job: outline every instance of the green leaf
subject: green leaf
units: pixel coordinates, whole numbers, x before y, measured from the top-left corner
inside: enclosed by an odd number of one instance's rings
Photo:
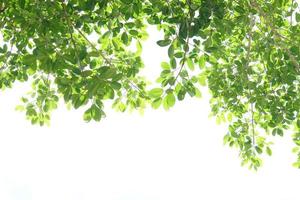
[[[159,108],[162,102],[162,98],[158,98],[154,100],[151,104],[152,108],[157,109]]]
[[[298,168],[300,168],[300,161],[296,162],[293,163],[293,167]]]
[[[162,47],[163,47],[167,46],[171,44],[171,40],[169,39],[164,39],[166,40],[161,40],[157,41],[157,44]]]
[[[283,136],[283,130],[282,129],[278,129],[277,133],[279,136]]]
[[[178,100],[180,101],[184,100],[186,94],[186,90],[183,88],[181,88],[178,93],[177,96]]]
[[[15,109],[17,111],[24,111],[25,109],[26,108],[22,105],[17,105]]]
[[[280,135],[278,136],[283,136],[283,130],[279,128],[275,128],[276,129],[273,129],[272,134],[273,136]]]
[[[95,105],[92,105],[91,110],[91,114],[92,118],[96,121],[100,121],[102,116],[101,115],[101,111],[99,107]]]
[[[116,82],[111,82],[111,87],[116,90],[120,90],[122,86],[120,83]]]
[[[127,45],[129,40],[128,41],[128,36],[126,32],[123,32],[121,36],[121,39],[125,45]]]
[[[300,14],[297,1],[278,0],[270,1],[246,1],[196,0],[190,1],[182,0],[169,2],[157,0],[142,1],[122,0],[118,1],[98,0],[36,1],[37,5],[29,0],[2,0],[0,4],[0,33],[1,37],[0,52],[0,89],[12,88],[15,82],[33,81],[31,92],[17,109],[24,110],[26,117],[34,124],[48,124],[51,112],[56,108],[60,97],[69,105],[78,108],[91,104],[83,117],[85,121],[98,120],[104,117],[103,107],[112,101],[115,109],[121,111],[136,109],[143,110],[150,104],[155,110],[161,106],[168,110],[178,101],[186,100],[186,95],[193,97],[201,97],[200,86],[208,86],[212,116],[216,116],[218,122],[230,122],[226,144],[238,148],[242,162],[255,170],[261,165],[260,153],[272,154],[268,147],[270,134],[261,134],[256,139],[257,148],[253,148],[251,135],[246,117],[249,113],[249,102],[255,106],[253,115],[257,124],[255,131],[266,130],[276,136],[283,136],[285,131],[294,125],[295,131],[293,138],[298,153],[300,145],[299,60],[300,56],[299,41],[299,32]],[[156,79],[161,88],[150,82],[148,71],[141,71],[144,66],[143,58],[146,56],[154,60],[154,54],[142,55],[142,42],[150,35],[156,36],[150,26],[157,29],[162,40],[149,41],[158,49],[166,51],[169,61],[161,63],[161,72]],[[254,24],[251,40],[251,53],[249,52],[247,36],[253,20]],[[297,154],[297,166],[300,166],[300,158]],[[253,15],[253,19],[249,19],[249,13]],[[271,33],[265,33],[271,27]],[[155,88],[149,91],[145,88]],[[68,22],[70,17],[71,26]],[[247,58],[250,53],[251,59]]]
[[[96,51],[92,51],[87,54],[91,57],[99,57],[101,55],[100,52]]]
[[[28,66],[33,67],[35,67],[37,64],[36,65],[37,59],[34,55],[27,55],[23,57],[23,63]]]
[[[174,54],[174,45],[170,45],[170,47],[168,49],[168,54],[169,58],[173,58]]]
[[[183,52],[176,52],[174,55],[174,57],[179,58],[183,58],[184,54]]]
[[[228,122],[232,122],[233,117],[232,113],[228,113],[227,118]]]
[[[300,128],[300,121],[299,118],[296,122],[297,127]]]
[[[296,12],[295,16],[297,24],[298,23],[300,23],[300,13]]]
[[[116,69],[114,68],[106,67],[102,67],[99,69],[100,75],[99,73],[99,77],[106,79],[114,78],[116,75]]]
[[[140,56],[142,52],[142,45],[140,41],[138,40],[136,43],[136,55]]]
[[[137,36],[138,35],[138,31],[134,30],[130,30],[129,33],[134,36]]]
[[[151,98],[156,98],[161,97],[161,96],[163,93],[163,89],[159,88],[155,88],[151,90],[150,90],[148,94]]]
[[[268,146],[266,149],[267,154],[270,156],[272,155],[272,151]]]
[[[187,60],[187,64],[189,68],[189,69],[193,71],[195,69],[194,65],[194,61],[193,63],[192,59],[188,58]]]
[[[91,75],[92,75],[93,72],[90,70],[84,70],[86,71],[82,71],[81,74],[83,77],[87,77]]]
[[[174,107],[173,106],[175,105],[175,101],[176,101],[175,97],[173,93],[168,93],[165,98],[166,104],[167,102],[168,108]]]
[[[200,57],[199,61],[199,65],[200,69],[203,69],[205,66],[205,61],[206,63],[205,58],[205,56],[204,55]]]
[[[173,69],[176,69],[177,65],[176,59],[174,58],[173,57],[170,61],[170,64]]]
[[[168,64],[170,63],[164,62],[162,62],[161,65],[162,69],[166,70],[170,70],[171,68],[172,67]]]
[[[26,8],[25,7],[25,0],[19,0],[19,4],[22,9]]]
[[[89,122],[90,122],[92,118],[91,109],[89,109],[85,111],[83,117],[84,121]]]
[[[202,86],[206,86],[206,77],[204,75],[200,75],[198,79],[199,84]]]
[[[201,91],[197,88],[195,88],[196,92],[195,97],[200,98],[202,97],[202,95]]]
[[[262,154],[263,152],[261,148],[257,146],[255,148],[258,154]]]

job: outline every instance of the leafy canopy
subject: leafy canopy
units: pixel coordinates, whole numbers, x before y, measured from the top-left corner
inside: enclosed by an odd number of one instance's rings
[[[174,106],[175,102],[184,100],[187,95],[191,97],[201,97],[200,87],[207,85],[212,95],[211,102],[212,112],[219,122],[229,122],[229,129],[224,138],[224,143],[239,149],[242,164],[257,169],[261,164],[261,153],[273,154],[270,147],[272,137],[283,136],[285,130],[294,127],[295,133],[292,137],[296,146],[293,151],[299,156],[295,166],[300,168],[300,75],[300,44],[300,18],[298,2],[294,0],[176,0],[36,0],[1,0],[0,5],[0,29],[2,40],[0,47],[0,85],[2,89],[12,87],[15,81],[32,81],[32,92],[22,98],[23,105],[16,107],[25,111],[28,119],[34,124],[49,123],[51,113],[57,106],[59,98],[75,108],[85,107],[84,121],[98,121],[105,116],[103,109],[104,101],[111,100],[116,110],[122,111],[134,109],[144,109],[149,103],[155,109],[162,107],[167,110]],[[164,32],[164,37],[157,41],[158,47],[167,49],[169,59],[161,62],[161,72],[156,85],[149,84],[147,80],[139,75],[143,62],[141,58],[142,45],[147,36],[147,28],[151,24]],[[131,50],[134,43],[137,50]]]

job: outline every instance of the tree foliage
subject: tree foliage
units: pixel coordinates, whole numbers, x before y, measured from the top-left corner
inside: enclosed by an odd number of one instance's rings
[[[230,122],[229,129],[224,138],[225,143],[238,149],[243,164],[255,169],[261,165],[261,153],[272,154],[270,146],[272,137],[282,136],[287,129],[294,128],[295,132],[292,137],[295,143],[294,151],[298,156],[298,161],[294,165],[300,168],[300,75],[300,44],[300,16],[297,0],[240,0],[90,0],[0,0],[0,24],[2,40],[0,47],[0,88],[11,88],[15,81],[32,81],[32,93],[22,98],[23,105],[17,107],[25,111],[28,119],[34,124],[49,123],[51,113],[57,106],[59,98],[76,108],[85,107],[84,120],[89,121],[93,120],[98,121],[105,116],[103,109],[104,101],[111,100],[116,110],[144,109],[149,104],[155,109],[162,107],[168,110],[178,101],[183,101],[187,97],[201,97],[201,86],[207,86],[212,94],[211,102],[212,112],[220,122]],[[157,80],[159,86],[149,84],[147,80],[139,75],[143,62],[141,58],[142,45],[147,36],[148,25],[154,25],[165,34],[158,42],[156,46],[167,49],[169,59],[162,62],[160,75]],[[134,43],[137,50],[131,50]]]

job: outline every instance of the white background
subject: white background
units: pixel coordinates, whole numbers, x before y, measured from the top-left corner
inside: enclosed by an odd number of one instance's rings
[[[263,167],[257,173],[241,167],[236,151],[224,146],[222,139],[227,130],[225,126],[217,126],[214,119],[208,119],[210,108],[206,96],[201,100],[189,100],[176,104],[175,108],[167,112],[161,110],[155,111],[147,110],[144,116],[135,113],[131,114],[116,113],[107,108],[107,118],[99,123],[84,123],[82,119],[83,110],[69,111],[63,106],[54,112],[51,127],[41,127],[31,126],[29,122],[25,120],[24,114],[14,111],[15,106],[19,103],[19,98],[28,89],[20,84],[16,84],[14,89],[0,93],[0,200],[7,200],[181,200],[194,200],[199,199],[212,200],[216,199],[245,200],[261,199],[284,200],[294,200],[299,198],[299,189],[300,171],[290,166],[297,156],[291,153],[292,145],[289,135],[283,139],[276,139],[272,157],[266,157]],[[159,73],[159,66],[166,51],[153,45],[160,36],[153,32],[152,39],[146,42],[143,56],[146,63],[146,68],[144,73],[153,78]]]

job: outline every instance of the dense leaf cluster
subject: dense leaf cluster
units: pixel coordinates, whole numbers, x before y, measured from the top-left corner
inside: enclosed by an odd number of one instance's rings
[[[2,41],[0,45],[0,88],[10,88],[15,81],[32,81],[33,91],[22,99],[23,104],[17,108],[25,111],[28,119],[34,124],[49,123],[51,113],[57,106],[59,98],[76,108],[85,106],[84,121],[99,120],[105,116],[103,105],[106,100],[112,100],[114,108],[122,112],[129,109],[144,109],[149,103],[155,109],[161,107],[169,109],[178,101],[183,101],[187,97],[201,97],[200,87],[208,85],[212,96],[211,100],[212,112],[220,122],[230,122],[229,129],[224,139],[224,143],[238,148],[243,163],[256,170],[261,164],[260,154],[264,152],[271,155],[271,136],[283,136],[285,130],[289,129],[293,126],[296,133],[292,136],[297,147],[293,149],[299,156],[295,166],[300,168],[300,98],[299,94],[300,88],[300,18],[298,2],[294,0],[245,0],[239,1],[229,0],[85,0],[2,0],[0,4],[0,24]],[[142,43],[147,37],[147,29],[148,25],[153,25],[164,32],[164,38],[156,42],[158,46],[167,49],[169,60],[162,62],[160,75],[157,80],[159,86],[151,86],[146,80],[138,75],[143,65],[141,57]],[[134,43],[137,50],[131,50]]]

